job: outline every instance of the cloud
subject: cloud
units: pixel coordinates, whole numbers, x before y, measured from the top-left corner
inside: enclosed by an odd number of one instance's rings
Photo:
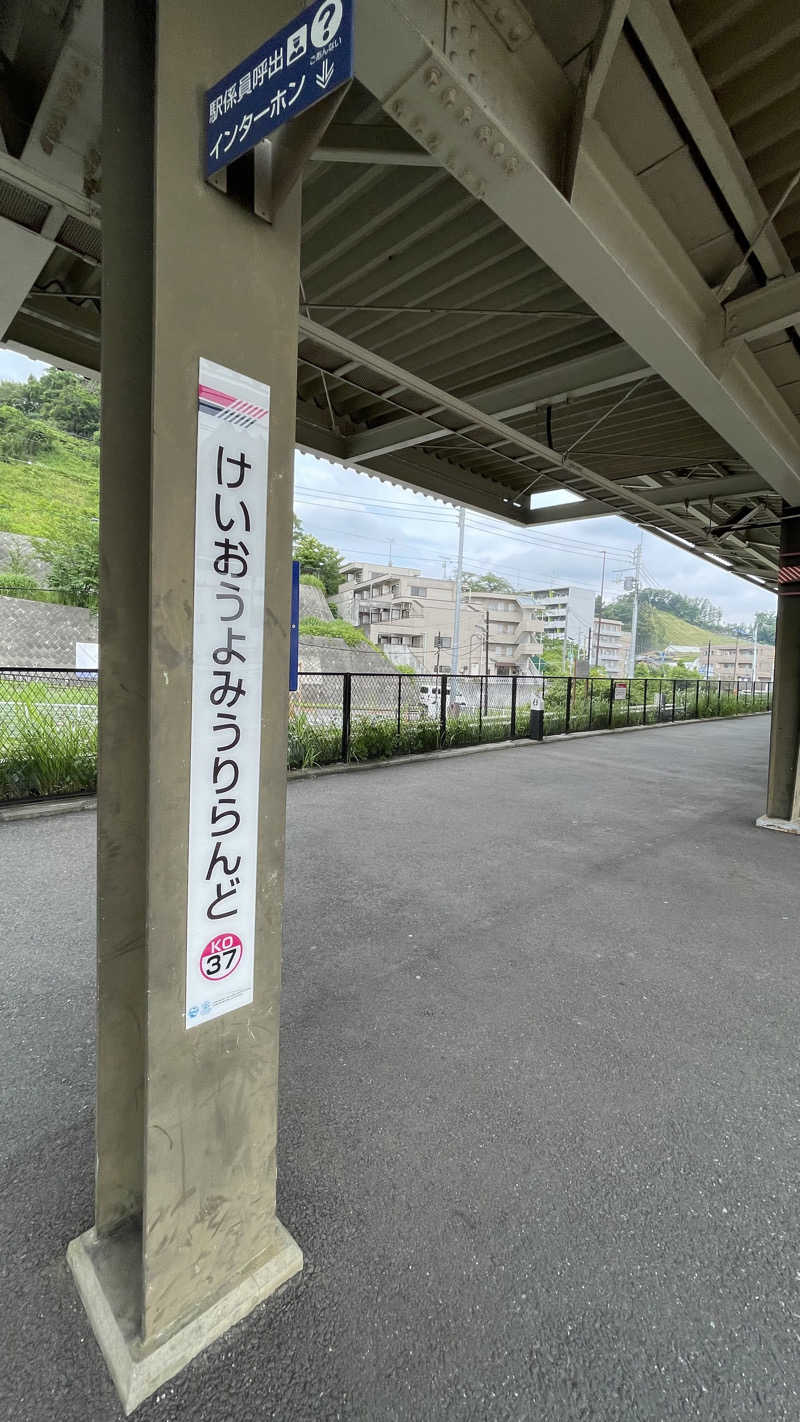
[[[47,363],[37,360],[32,360],[21,354],[0,346],[0,380],[26,381],[32,375],[39,377],[48,367]]]
[[[429,496],[422,496],[299,452],[295,461],[296,510],[307,530],[337,547],[346,558],[383,562],[417,569],[431,576],[453,575],[457,550],[457,510]],[[629,568],[641,530],[617,517],[567,522],[536,533],[481,514],[467,514],[464,563],[468,571],[494,570],[519,587],[539,587],[571,583],[600,590],[604,548],[606,552],[606,599],[612,599],[621,589],[621,575]],[[689,597],[707,598],[721,608],[725,620],[751,621],[757,610],[775,610],[775,596],[648,533],[643,544],[644,585],[677,588]]]

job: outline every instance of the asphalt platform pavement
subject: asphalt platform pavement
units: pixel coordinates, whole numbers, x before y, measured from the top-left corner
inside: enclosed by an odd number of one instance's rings
[[[753,827],[763,808],[769,722],[764,717],[549,743],[290,784],[279,1138],[279,1215],[306,1252],[305,1272],[200,1357],[137,1412],[140,1422],[301,1422],[342,1418],[370,1422],[660,1422],[800,1419],[799,1007],[800,841]],[[103,1422],[123,1415],[64,1262],[67,1241],[92,1223],[94,1042],[94,815],[81,814],[0,825],[3,894],[0,942],[0,1417],[20,1422]]]

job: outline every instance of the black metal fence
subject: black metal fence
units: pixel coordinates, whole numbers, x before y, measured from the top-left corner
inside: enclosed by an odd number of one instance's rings
[[[288,765],[293,768],[372,759],[510,739],[762,712],[771,708],[771,682],[678,680],[654,678],[623,678],[547,676],[480,676],[373,673],[303,673],[290,700]]]
[[[356,762],[511,739],[769,711],[772,697],[771,682],[677,680],[547,676],[461,676],[394,673],[305,673],[300,674],[298,690],[290,695],[287,762],[290,769],[342,762]],[[97,672],[0,668],[0,802],[91,791],[95,788],[97,759]]]

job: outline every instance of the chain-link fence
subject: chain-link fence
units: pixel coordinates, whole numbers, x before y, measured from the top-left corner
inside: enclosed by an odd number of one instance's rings
[[[16,668],[0,670],[0,800],[19,800],[92,791],[96,785],[97,751],[97,672]]]
[[[771,682],[675,680],[662,679],[542,676],[460,676],[395,673],[306,673],[300,673],[298,688],[289,698],[287,766],[292,770],[342,762],[358,762],[524,737],[532,738],[584,731],[767,711],[771,705]],[[95,789],[97,754],[97,672],[0,668],[0,802],[89,791]]]

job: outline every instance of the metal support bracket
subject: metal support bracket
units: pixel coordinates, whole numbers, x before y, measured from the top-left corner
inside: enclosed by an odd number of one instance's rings
[[[627,14],[631,0],[606,0],[602,17],[593,41],[587,51],[579,83],[565,147],[562,192],[569,202],[571,198],[580,147],[586,123],[592,119],[611,65]]]
[[[259,218],[271,224],[301,176],[304,168],[323,138],[350,87],[350,80],[333,93],[324,97],[310,109],[289,121],[271,137],[256,145],[250,152],[208,177],[209,184],[249,209]]]
[[[479,9],[511,52],[515,51],[530,38],[534,31],[534,26],[530,16],[519,0],[474,0]]]
[[[508,135],[495,124],[488,124],[475,109],[473,96],[451,63],[437,56],[412,73],[387,100],[385,106],[393,118],[425,149],[478,199],[482,199],[491,185],[508,180],[516,174],[520,165],[520,153]]]

